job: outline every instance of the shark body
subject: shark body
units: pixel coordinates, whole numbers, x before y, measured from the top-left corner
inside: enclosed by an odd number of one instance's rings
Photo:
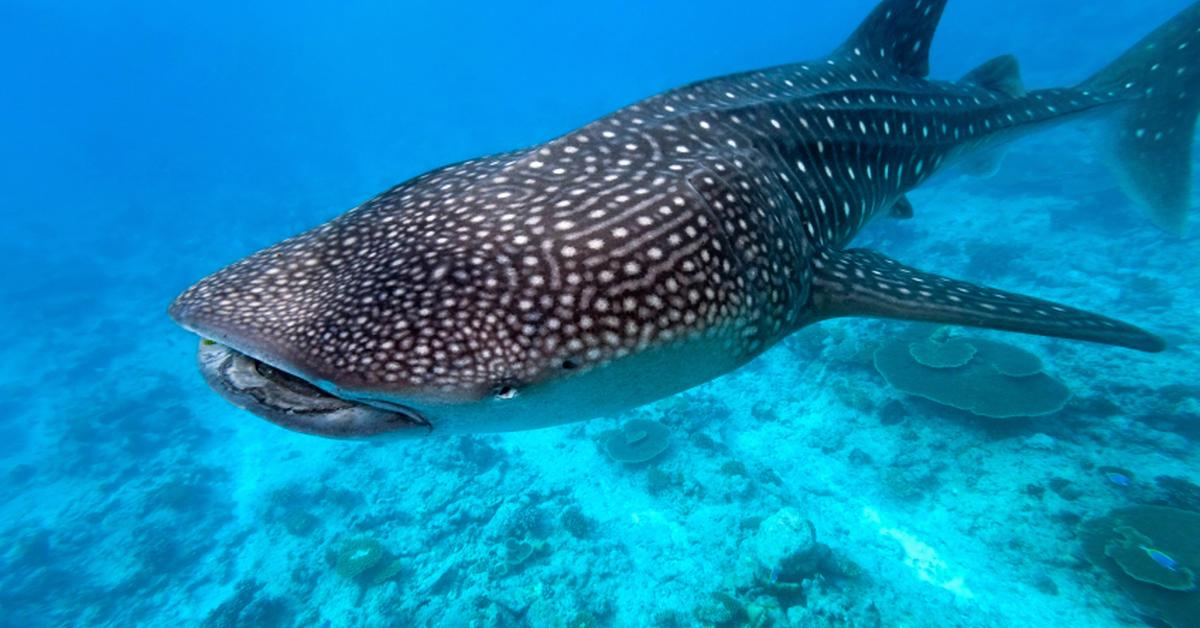
[[[884,0],[842,47],[824,59],[703,81],[649,98],[540,146],[448,166],[398,185],[324,225],[265,249],[200,281],[171,304],[171,316],[206,339],[200,349],[201,370],[214,388],[240,406],[291,429],[333,437],[522,429],[609,414],[678,392],[736,368],[804,325],[839,316],[876,316],[977,326],[1107,343],[1147,351],[1164,349],[1161,339],[1132,325],[1050,302],[928,274],[848,243],[874,216],[912,214],[905,194],[948,165],[1040,125],[1103,109],[1121,117],[1115,142],[1125,185],[1167,229],[1180,229],[1190,198],[1190,151],[1200,94],[1200,5],[1193,5],[1086,83],[1072,88],[1026,91],[1011,56],[990,61],[958,82],[929,81],[927,52],[946,0]]]

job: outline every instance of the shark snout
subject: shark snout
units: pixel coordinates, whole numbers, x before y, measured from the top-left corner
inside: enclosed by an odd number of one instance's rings
[[[238,272],[234,266],[207,277],[178,296],[168,308],[168,314],[182,327],[201,337],[197,355],[198,366],[207,384],[231,403],[269,421],[293,431],[335,438],[372,438],[380,436],[413,436],[427,434],[432,426],[425,413],[398,401],[359,397],[346,391],[357,388],[311,351],[310,347],[296,339],[325,336],[337,323],[304,314],[304,303],[291,303],[286,299],[264,300],[255,291],[237,289]]]
[[[210,387],[231,403],[282,427],[298,432],[334,438],[359,439],[387,436],[421,436],[429,433],[430,424],[420,412],[406,407],[394,405],[386,409],[334,396],[308,382],[214,341],[202,339],[197,356],[200,371]]]
[[[202,282],[180,295],[168,308],[168,314],[183,328],[196,334],[206,341],[222,345],[260,361],[289,372],[297,370],[286,342],[269,334],[269,327],[238,316],[232,301],[227,299],[212,300],[206,296]]]

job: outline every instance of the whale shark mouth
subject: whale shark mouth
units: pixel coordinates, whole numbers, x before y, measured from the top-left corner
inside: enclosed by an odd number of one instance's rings
[[[201,341],[197,356],[200,370],[209,386],[231,403],[285,428],[304,433],[334,438],[355,439],[382,436],[419,436],[428,434],[432,426],[422,414],[412,408],[390,403],[384,408],[336,396],[299,377],[217,342],[205,339]]]

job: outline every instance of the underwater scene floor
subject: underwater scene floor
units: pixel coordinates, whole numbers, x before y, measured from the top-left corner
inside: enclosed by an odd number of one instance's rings
[[[250,252],[246,240],[199,230],[167,240],[60,248],[36,280],[10,282],[2,289],[13,321],[2,326],[1,405],[0,624],[11,626],[1043,626],[1200,625],[1200,600],[1190,568],[1200,571],[1195,510],[1200,512],[1200,343],[1200,240],[1160,235],[1122,196],[1081,132],[1063,130],[1018,144],[992,178],[948,176],[913,194],[915,219],[877,223],[856,242],[925,268],[1092,309],[1139,324],[1167,337],[1172,347],[1159,355],[1052,339],[858,319],[828,322],[803,330],[734,374],[625,415],[529,432],[386,442],[337,442],[286,432],[231,406],[207,389],[194,367],[195,338],[174,327],[164,313],[170,298],[202,273]],[[921,365],[921,346],[952,354],[942,390],[905,393],[904,373]],[[932,400],[962,384],[967,363],[986,370],[971,412]],[[1036,355],[1035,366],[1011,377],[1038,378],[1038,386],[1014,385],[996,360],[1028,358],[1014,347]],[[204,249],[213,256],[200,267],[177,252]],[[293,218],[297,230],[318,217]]]

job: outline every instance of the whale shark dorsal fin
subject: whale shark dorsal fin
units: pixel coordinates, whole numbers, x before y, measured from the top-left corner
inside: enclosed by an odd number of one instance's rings
[[[848,316],[869,316],[970,326],[1089,341],[1126,347],[1149,352],[1162,351],[1166,346],[1162,339],[1130,324],[1056,303],[960,281],[914,269],[866,248],[842,251],[822,251],[814,259],[811,304],[816,318],[824,319]]]
[[[1011,97],[1018,98],[1025,96],[1026,92],[1021,76],[1019,63],[1014,55],[1001,55],[982,64],[964,76],[961,81],[1005,94]]]
[[[929,51],[933,37],[947,0],[883,0],[850,37],[840,50],[842,54],[892,65],[900,73],[923,78],[929,74]]]

